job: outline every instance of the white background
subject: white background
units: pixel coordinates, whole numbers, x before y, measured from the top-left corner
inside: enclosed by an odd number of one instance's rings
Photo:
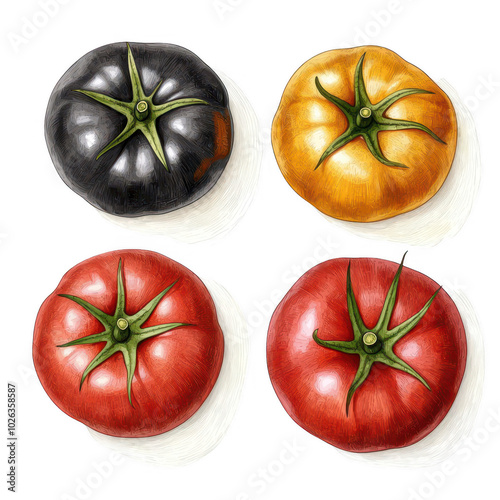
[[[184,264],[206,280],[213,280],[224,286],[239,304],[250,325],[249,363],[241,403],[228,433],[217,448],[195,464],[180,468],[164,468],[124,458],[86,494],[90,499],[177,498],[217,500],[335,498],[383,500],[493,497],[497,489],[500,425],[488,425],[500,411],[498,345],[498,225],[500,60],[498,56],[498,25],[492,2],[379,0],[370,2],[231,0],[165,1],[67,0],[59,3],[47,21],[19,45],[23,26],[42,12],[41,1],[6,1],[2,18],[2,84],[1,259],[0,287],[3,388],[8,380],[18,383],[18,498],[71,499],[84,497],[78,486],[95,476],[96,464],[111,460],[110,451],[93,440],[84,426],[64,415],[46,396],[33,371],[31,356],[32,331],[38,308],[66,271],[81,260],[106,251],[123,248],[143,248],[160,252]],[[317,262],[333,256],[372,256],[398,261],[408,248],[407,265],[424,273],[449,289],[463,291],[475,308],[484,339],[486,358],[484,394],[471,436],[449,460],[445,475],[440,465],[423,468],[377,466],[353,460],[299,428],[283,410],[269,382],[265,360],[266,331],[271,312],[296,278]],[[185,46],[236,82],[249,99],[259,119],[264,152],[257,194],[240,223],[224,237],[188,245],[165,236],[147,235],[114,225],[64,185],[53,168],[44,142],[43,123],[47,100],[55,83],[74,61],[94,48],[115,41],[169,42]],[[316,210],[294,193],[280,174],[270,146],[270,126],[282,92],[292,73],[306,60],[324,50],[368,43],[387,46],[437,80],[444,78],[453,85],[474,115],[482,151],[481,186],[468,221],[457,235],[431,247],[364,239],[326,221]],[[7,471],[7,448],[2,446],[1,470]],[[297,448],[294,454],[282,455],[287,445]],[[6,411],[0,425],[6,427]]]

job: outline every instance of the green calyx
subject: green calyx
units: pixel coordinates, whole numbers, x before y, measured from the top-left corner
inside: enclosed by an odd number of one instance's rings
[[[441,288],[437,290],[425,304],[420,311],[402,323],[389,330],[388,328],[396,300],[398,285],[405,256],[404,256],[386,296],[381,313],[376,325],[372,328],[368,328],[363,321],[353,292],[350,271],[350,262],[347,271],[347,299],[348,311],[354,335],[354,339],[350,341],[331,341],[323,340],[318,337],[318,329],[314,330],[313,337],[317,344],[323,347],[349,354],[357,354],[361,358],[358,369],[347,395],[346,406],[346,412],[348,416],[351,399],[356,391],[368,377],[374,363],[378,362],[408,373],[420,381],[427,389],[431,390],[428,384],[421,375],[394,353],[393,349],[395,344],[411,331],[425,315]]]
[[[320,94],[340,109],[345,116],[348,122],[347,130],[332,142],[323,153],[317,164],[316,169],[324,162],[326,158],[356,138],[363,137],[370,152],[378,161],[387,166],[394,167],[409,168],[405,165],[387,159],[381,150],[377,134],[382,131],[388,131],[412,129],[417,129],[425,132],[444,145],[446,143],[427,127],[417,122],[387,118],[386,113],[387,109],[401,99],[414,94],[434,94],[426,90],[413,88],[399,90],[391,94],[376,104],[372,104],[367,94],[363,76],[363,65],[366,53],[362,55],[356,67],[354,79],[355,102],[354,106],[323,89],[318,77],[315,78],[315,84]]]
[[[116,111],[127,118],[127,122],[123,131],[100,151],[96,160],[104,154],[130,137],[137,131],[143,133],[157,157],[168,171],[168,167],[161,142],[156,127],[156,119],[168,112],[178,108],[193,105],[209,105],[206,101],[195,98],[186,98],[173,100],[163,104],[155,105],[152,100],[162,83],[161,79],[149,97],[145,94],[130,46],[127,43],[128,53],[128,65],[133,94],[132,102],[123,102],[103,94],[84,90],[75,90]]]
[[[127,388],[129,401],[132,406],[131,391],[132,381],[137,362],[137,347],[143,341],[182,326],[190,326],[185,323],[172,323],[156,325],[144,328],[141,327],[149,318],[161,300],[176,283],[172,283],[149,302],[139,311],[132,315],[128,315],[125,311],[125,291],[121,258],[118,265],[117,286],[117,300],[114,314],[110,315],[102,311],[88,302],[76,296],[64,294],[58,295],[75,302],[86,310],[101,323],[104,328],[103,332],[83,337],[56,347],[64,348],[72,346],[105,342],[105,346],[90,363],[83,372],[80,384],[80,390],[89,373],[119,351],[123,357],[127,372]]]

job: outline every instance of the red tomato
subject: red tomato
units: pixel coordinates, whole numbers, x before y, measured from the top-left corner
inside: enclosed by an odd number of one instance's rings
[[[123,250],[98,255],[79,264],[66,273],[56,289],[43,303],[36,320],[33,345],[33,359],[38,376],[47,394],[62,411],[100,433],[122,437],[140,437],[156,435],[168,431],[190,418],[200,407],[214,386],[222,364],[224,345],[223,333],[218,323],[214,304],[208,291],[198,277],[180,264],[154,252],[139,250]]]
[[[443,419],[452,406],[464,374],[467,352],[465,332],[458,310],[449,296],[425,275],[388,261],[366,258],[349,260],[344,258],[331,260],[314,267],[297,281],[274,312],[269,329],[267,345],[267,358],[270,377],[278,397],[289,415],[304,429],[334,446],[352,452],[368,452],[408,446],[428,435]]]

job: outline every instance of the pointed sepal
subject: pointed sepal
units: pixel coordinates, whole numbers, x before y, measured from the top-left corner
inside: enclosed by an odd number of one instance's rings
[[[145,323],[159,303],[172,287],[176,284],[178,280],[177,280],[167,287],[150,301],[139,311],[135,315],[130,316],[129,321],[131,323],[136,323],[140,326]]]
[[[383,99],[372,108],[376,112],[378,111],[384,114],[390,106],[401,99],[405,97],[417,94],[434,94],[434,93],[423,89],[411,88],[403,89],[396,91]]]
[[[117,352],[116,346],[112,342],[108,342],[104,348],[99,352],[89,364],[84,371],[80,383],[80,391],[83,385],[83,384],[90,372],[96,368]]]
[[[355,107],[358,109],[371,105],[371,103],[366,90],[363,73],[363,67],[366,54],[364,53],[358,62],[355,71],[354,81],[355,103]]]
[[[99,103],[104,105],[128,117],[133,113],[133,105],[130,103],[123,102],[106,95],[91,91],[81,90],[74,90],[74,92],[78,92],[91,98]]]
[[[315,84],[317,89],[321,95],[334,104],[343,112],[345,116],[349,119],[349,115],[350,115],[355,111],[355,107],[350,104],[344,100],[328,92],[322,85],[318,77],[315,77]]]
[[[392,352],[386,353],[387,358],[390,360],[390,364],[386,362],[385,364],[387,364],[393,368],[400,370],[411,375],[418,380],[429,390],[432,390],[428,384],[422,376],[408,364],[398,357]]]
[[[396,301],[397,293],[399,282],[400,276],[403,268],[404,260],[406,256],[407,252],[405,252],[403,256],[402,260],[394,277],[388,292],[386,296],[382,310],[379,319],[375,328],[376,331],[387,330],[394,308]]]
[[[319,338],[318,333],[318,328],[313,333],[313,338],[318,345],[332,349],[341,352],[349,354],[358,354],[359,349],[357,342],[353,341],[327,341]]]
[[[401,163],[389,160],[383,153],[380,147],[378,139],[378,130],[375,129],[362,134],[365,141],[369,150],[376,160],[383,164],[387,166],[393,167],[404,168],[408,168],[407,166]]]
[[[347,130],[335,140],[332,143],[323,153],[318,162],[315,168],[315,170],[320,167],[323,162],[332,154],[350,142],[352,139],[350,132]]]
[[[348,312],[351,322],[353,328],[354,336],[355,340],[359,341],[364,333],[368,331],[368,329],[365,325],[361,317],[359,309],[352,287],[351,275],[350,271],[351,263],[349,262],[347,270],[347,284],[346,289],[347,298]]]
[[[157,336],[177,328],[184,326],[194,326],[187,323],[171,323],[167,324],[157,325],[145,328],[140,328],[140,333],[135,334],[138,342]]]
[[[132,383],[136,367],[137,361],[137,344],[124,344],[119,346],[119,349],[123,356],[123,357],[127,372],[127,391],[129,402],[133,407],[132,398]]]
[[[127,53],[129,73],[131,81],[132,88],[133,94],[133,102],[136,102],[142,100],[146,97],[143,90],[139,74],[132,51],[130,47],[129,43],[127,43]]]
[[[137,130],[135,123],[135,119],[132,117],[128,117],[127,123],[121,133],[114,139],[105,146],[99,153],[96,158],[97,160],[103,155],[110,150],[123,142],[133,135]]]
[[[122,264],[122,260],[120,257],[119,262],[117,276],[117,301],[115,311],[115,316],[123,315],[125,310],[125,292],[123,276]]]
[[[410,318],[405,321],[388,332],[386,339],[392,341],[392,344],[394,344],[413,329],[420,321],[424,316],[429,309],[437,295],[441,289],[441,286],[431,297],[422,308],[422,309]]]
[[[434,132],[424,125],[417,122],[405,120],[399,120],[386,118],[382,118],[379,125],[381,131],[388,131],[409,130],[414,129],[419,130],[425,132],[430,135],[433,139],[442,144],[447,144],[442,139],[437,136]]]
[[[90,313],[94,317],[106,328],[110,328],[112,324],[113,317],[105,313],[96,307],[85,300],[79,297],[73,295],[65,294],[59,294],[58,296],[68,299],[76,303],[82,307]]]
[[[155,154],[167,171],[169,171],[168,165],[165,156],[162,144],[157,131],[156,124],[154,121],[150,121],[146,122],[142,122],[139,127],[148,141],[151,147]]]
[[[357,390],[367,378],[371,370],[373,363],[369,356],[360,355],[360,363],[357,372],[353,381],[349,389],[346,400],[346,416],[350,415],[349,414],[349,409],[352,398],[354,394]]]
[[[57,345],[57,347],[69,347],[79,345],[84,345],[97,343],[102,342],[107,342],[109,339],[109,332],[107,329],[106,331],[96,334],[83,337],[69,342],[61,345]]]

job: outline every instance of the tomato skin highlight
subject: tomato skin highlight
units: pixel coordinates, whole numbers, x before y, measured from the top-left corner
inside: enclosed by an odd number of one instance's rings
[[[312,338],[313,331],[318,328],[322,339],[349,341],[354,336],[347,308],[346,293],[347,259],[335,259],[323,263],[310,270],[295,283],[274,312],[270,323],[267,342],[267,362],[272,385],[285,410],[305,430],[336,447],[353,452],[369,452],[408,446],[428,435],[444,418],[453,404],[464,374],[467,354],[465,331],[457,308],[446,292],[440,290],[431,307],[413,330],[395,344],[394,352],[420,374],[429,384],[431,391],[409,374],[376,362],[367,378],[354,394],[348,416],[346,412],[346,397],[359,365],[359,356],[322,348]],[[353,288],[363,320],[367,326],[374,326],[380,314],[385,297],[398,266],[394,263],[377,259],[350,259]],[[416,313],[440,286],[424,275],[408,268],[403,268],[395,306],[389,328],[395,327]]]
[[[457,121],[453,106],[447,95],[423,72],[388,49],[375,46],[365,46],[324,52],[304,63],[294,74],[286,86],[273,122],[272,131],[273,150],[280,169],[287,182],[299,195],[326,215],[346,221],[369,222],[384,220],[417,208],[434,196],[445,181],[454,159],[457,140]],[[315,83],[317,76],[327,91],[354,105],[355,93],[353,82],[355,67],[365,53],[363,72],[368,95],[374,106],[395,91],[411,88],[422,89],[432,93],[407,96],[391,105],[386,114],[388,118],[418,122],[432,130],[445,144],[439,142],[421,130],[395,130],[379,132],[378,136],[381,150],[388,159],[405,164],[408,168],[387,167],[378,161],[369,150],[364,138],[358,137],[327,157],[321,166],[315,169],[323,151],[348,128],[348,122],[342,111],[319,93]]]
[[[157,253],[141,250],[125,250],[111,252],[93,257],[79,264],[66,273],[56,289],[42,304],[35,325],[33,344],[33,358],[37,374],[47,394],[61,410],[98,432],[118,437],[145,437],[163,433],[176,427],[189,418],[198,410],[213,388],[221,368],[224,349],[224,337],[217,320],[215,306],[205,286],[197,276],[182,265]],[[120,258],[123,265],[126,302],[125,309],[128,314],[134,314],[171,283],[179,280],[163,298],[145,323],[144,327],[173,322],[180,322],[188,324],[139,343],[137,351],[137,364],[132,383],[132,406],[129,401],[127,391],[127,372],[122,355],[117,353],[90,372],[79,390],[83,371],[104,346],[104,341],[97,344],[63,347],[58,346],[85,336],[101,332],[103,328],[99,321],[78,304],[58,295],[62,293],[79,296],[109,314],[113,314],[116,302],[117,268]]]

